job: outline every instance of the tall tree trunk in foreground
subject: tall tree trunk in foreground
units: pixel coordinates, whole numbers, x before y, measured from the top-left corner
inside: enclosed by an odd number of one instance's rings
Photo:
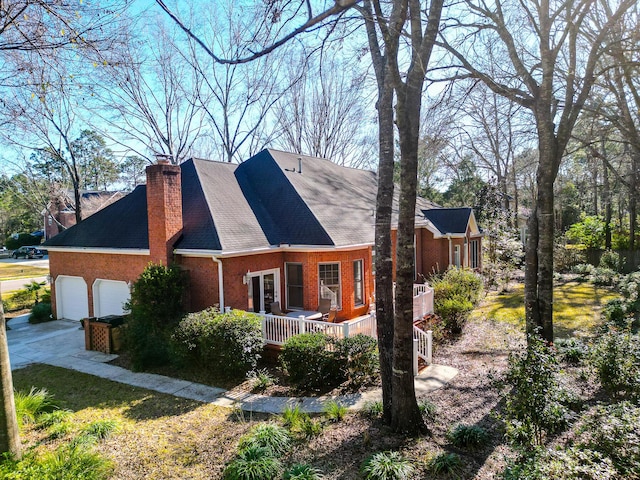
[[[6,325],[3,307],[0,301],[0,371],[2,383],[2,405],[0,409],[0,453],[8,452],[16,459],[21,458],[21,444],[19,434],[18,425],[15,407],[13,385],[6,331]]]

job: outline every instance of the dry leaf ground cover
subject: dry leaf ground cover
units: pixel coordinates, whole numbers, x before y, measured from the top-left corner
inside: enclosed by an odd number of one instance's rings
[[[497,419],[503,405],[492,380],[506,369],[509,353],[521,347],[524,340],[521,326],[515,322],[496,319],[485,313],[475,315],[457,340],[445,345],[439,345],[434,356],[436,362],[458,368],[460,373],[450,384],[430,395],[428,399],[436,406],[436,414],[428,423],[431,433],[414,439],[390,433],[379,419],[352,412],[341,421],[332,423],[320,416],[316,419],[323,427],[316,436],[299,440],[282,461],[287,465],[302,461],[320,469],[328,479],[348,480],[361,478],[358,471],[363,461],[372,453],[387,450],[399,450],[418,467],[416,478],[451,478],[431,474],[427,466],[429,461],[440,452],[458,453],[462,461],[456,472],[457,479],[487,479],[498,478],[512,452],[505,444],[502,423]],[[16,389],[28,391],[32,386],[47,389],[61,407],[74,412],[72,421],[79,426],[97,419],[114,419],[119,426],[117,431],[98,446],[99,452],[114,461],[113,479],[221,479],[223,468],[234,456],[239,438],[250,430],[253,425],[268,418],[165,395],[58,368],[37,365],[13,372]],[[483,426],[491,435],[483,447],[474,451],[456,449],[447,441],[446,433],[459,423]],[[73,432],[60,439],[48,438],[45,432],[26,425],[22,439],[28,447],[40,450],[52,449],[61,442],[69,440]],[[510,297],[489,295],[480,311],[499,313],[496,304]],[[589,295],[572,307],[593,310],[600,295]],[[592,391],[583,389],[583,395],[590,395]]]

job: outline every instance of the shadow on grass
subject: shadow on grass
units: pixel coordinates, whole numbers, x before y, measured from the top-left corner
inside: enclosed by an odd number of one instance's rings
[[[95,376],[57,367],[37,364],[14,371],[13,375],[14,389],[28,392],[33,386],[46,389],[53,397],[55,403],[62,408],[69,409],[75,412],[88,408],[122,409],[122,415],[135,420],[145,420],[168,416],[175,416],[184,414],[201,406],[201,402],[176,397],[100,378]]]

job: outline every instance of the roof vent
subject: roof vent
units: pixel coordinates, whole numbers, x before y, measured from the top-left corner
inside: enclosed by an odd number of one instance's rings
[[[302,158],[300,157],[298,157],[298,173],[301,174],[302,172]]]

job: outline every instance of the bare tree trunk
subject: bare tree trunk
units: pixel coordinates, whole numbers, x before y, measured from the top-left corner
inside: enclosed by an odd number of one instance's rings
[[[394,336],[393,270],[393,263],[391,251],[391,219],[394,185],[393,178],[394,156],[393,113],[393,90],[388,87],[380,89],[378,104],[379,146],[378,187],[376,205],[375,245],[376,253],[376,315],[383,398],[383,414],[386,425],[391,423],[392,387],[392,367]]]
[[[606,161],[603,161],[603,195],[605,219],[605,249],[610,250],[612,247],[612,241],[611,222],[612,218],[611,195],[609,177],[609,169]],[[602,152],[603,156],[606,156],[605,143],[604,137],[601,142],[602,146]]]
[[[15,407],[12,377],[6,331],[6,325],[3,307],[0,301],[0,372],[2,380],[2,408],[0,408],[0,452],[7,452],[13,455],[13,457],[19,459],[22,453]]]

